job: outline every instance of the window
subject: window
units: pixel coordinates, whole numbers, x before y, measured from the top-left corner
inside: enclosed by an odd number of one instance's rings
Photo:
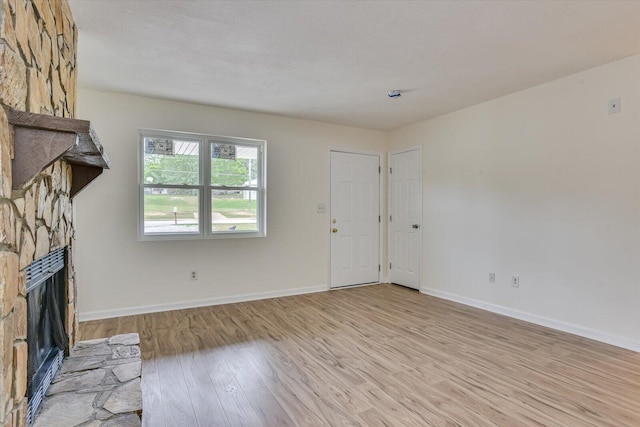
[[[195,134],[141,129],[139,133],[139,178],[140,196],[139,239],[147,240],[192,239],[230,237],[261,237],[266,235],[266,141]]]

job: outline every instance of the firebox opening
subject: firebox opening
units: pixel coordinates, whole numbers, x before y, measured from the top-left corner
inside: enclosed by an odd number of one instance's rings
[[[65,317],[67,301],[66,288],[66,252],[63,248],[35,261],[26,269],[27,289],[27,341],[28,347],[27,378],[28,382],[27,391],[28,402],[27,411],[27,425],[32,424],[43,400],[47,390],[60,367],[68,348],[68,339],[65,329]]]

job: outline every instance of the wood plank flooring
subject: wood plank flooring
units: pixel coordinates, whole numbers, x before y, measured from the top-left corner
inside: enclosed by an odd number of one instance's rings
[[[148,427],[201,426],[494,426],[640,426],[640,354],[439,299],[393,285],[378,285],[307,295],[127,317],[81,323],[81,339],[105,337],[120,333],[139,332],[143,361],[143,424]]]

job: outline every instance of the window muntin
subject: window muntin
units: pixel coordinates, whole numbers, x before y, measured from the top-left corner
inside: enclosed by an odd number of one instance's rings
[[[140,200],[139,239],[144,240],[183,239],[229,237],[260,237],[266,235],[266,205],[265,170],[264,166],[266,141],[160,131],[140,130]]]

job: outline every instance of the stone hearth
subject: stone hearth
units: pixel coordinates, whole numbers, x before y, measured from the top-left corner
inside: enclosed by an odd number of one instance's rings
[[[49,389],[41,411],[33,427],[70,427],[74,426],[101,427],[132,427],[141,425],[142,398],[141,389],[141,362],[138,333],[113,336],[109,339],[100,339],[78,342],[62,365],[61,369]]]

